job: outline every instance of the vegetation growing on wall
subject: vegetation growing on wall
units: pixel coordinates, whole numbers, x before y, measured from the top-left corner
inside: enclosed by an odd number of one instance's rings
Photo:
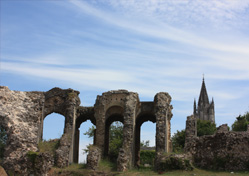
[[[211,122],[211,121],[202,120],[198,119],[197,122],[197,136],[198,136],[211,135],[215,133],[216,131],[216,124]]]
[[[123,138],[123,124],[120,122],[115,122],[110,126],[109,141],[109,157],[111,160],[114,159],[116,160],[118,156],[119,150],[122,146]],[[89,128],[88,131],[85,132],[84,135],[88,135],[89,139],[90,138],[94,137],[94,131],[96,128],[97,127],[93,126]],[[88,144],[87,149],[84,149],[84,152],[88,153],[88,148],[91,146],[89,145]]]
[[[119,150],[122,146],[123,140],[123,124],[120,122],[115,122],[110,126],[109,141],[109,158],[116,161],[116,160],[118,156]],[[83,134],[86,135],[90,138],[94,137],[94,131],[96,128],[97,127],[93,126],[89,128],[88,131],[87,131]],[[147,141],[142,141],[140,144],[141,147],[149,147],[149,140]],[[92,145],[88,145],[86,150],[85,148],[84,151],[86,153],[88,152],[88,148]]]
[[[215,124],[210,121],[200,120],[198,118],[197,123],[197,136],[210,135],[214,134],[216,131],[216,124]],[[185,130],[178,131],[177,129],[177,131],[172,137],[173,152],[180,153],[178,152],[183,152],[184,147],[185,143]]]
[[[47,140],[45,140],[41,142],[38,144],[39,152],[43,153],[44,152],[51,153],[49,154],[55,155],[56,148],[57,150],[59,146],[59,139],[54,139],[52,140],[45,141]]]
[[[172,137],[173,152],[177,153],[182,152],[183,152],[184,147],[185,143],[185,130],[178,131],[177,129],[177,131]]]
[[[140,163],[141,165],[148,164],[152,166],[154,166],[154,161],[156,152],[154,151],[156,150],[141,150],[140,153]]]
[[[247,126],[249,123],[249,112],[246,112],[245,114],[241,116],[240,114],[238,117],[237,116],[235,121],[232,125],[232,131],[245,131],[247,130]]]
[[[4,153],[4,149],[6,145],[7,139],[7,134],[5,129],[1,126],[0,127],[0,159],[3,158]]]

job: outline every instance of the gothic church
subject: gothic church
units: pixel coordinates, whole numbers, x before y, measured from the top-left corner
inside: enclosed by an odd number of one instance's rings
[[[209,102],[209,100],[205,84],[205,81],[203,77],[202,85],[199,97],[198,103],[198,107],[196,107],[196,100],[194,100],[194,111],[193,113],[197,119],[206,120],[208,120],[214,123],[215,123],[215,117],[214,104],[213,97],[211,102]]]

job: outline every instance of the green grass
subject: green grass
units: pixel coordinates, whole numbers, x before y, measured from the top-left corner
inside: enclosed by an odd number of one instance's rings
[[[86,169],[86,164],[73,164],[66,168],[61,169],[59,168],[53,168],[49,175],[50,176],[55,176],[59,175],[68,176],[73,176],[96,175],[120,176],[154,176],[158,175],[169,176],[245,176],[249,175],[249,171],[233,172],[234,173],[228,172],[214,171],[198,169],[196,168],[192,171],[178,171],[180,170],[164,172],[160,173],[153,171],[153,168],[140,167],[140,169],[131,169],[127,171],[123,172],[117,172],[116,169],[116,164],[112,163],[106,159],[100,162],[99,167],[97,171],[93,171]]]

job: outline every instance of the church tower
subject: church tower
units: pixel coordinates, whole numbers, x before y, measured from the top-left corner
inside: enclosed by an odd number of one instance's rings
[[[198,107],[196,107],[196,100],[194,100],[194,109],[193,114],[199,119],[204,120],[208,120],[214,123],[215,123],[215,118],[214,103],[213,98],[211,102],[209,102],[209,100],[206,88],[204,77],[203,78],[202,85],[199,97],[198,103]]]

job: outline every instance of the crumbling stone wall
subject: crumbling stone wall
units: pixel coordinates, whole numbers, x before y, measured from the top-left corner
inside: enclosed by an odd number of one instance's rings
[[[195,120],[192,115],[191,117],[188,117],[186,124],[186,132],[185,151],[192,155],[193,160],[196,166],[207,169],[232,171],[247,170],[249,169],[249,131],[243,132],[232,132],[228,131],[228,127],[226,124],[219,127],[217,131],[214,135],[209,135],[198,137],[195,136],[196,132],[193,124]]]
[[[0,123],[5,129],[8,135],[7,144],[5,149],[3,166],[7,171],[9,170],[16,174],[27,175],[29,172],[29,167],[27,155],[28,151],[38,152],[38,143],[42,140],[43,120],[47,115],[54,112],[60,113],[66,117],[64,133],[60,141],[60,145],[56,152],[57,153],[56,160],[57,165],[62,167],[68,165],[72,160],[73,151],[72,148],[73,147],[72,143],[74,134],[75,116],[76,109],[80,102],[78,96],[79,92],[70,89],[64,90],[57,88],[55,88],[47,92],[28,92],[12,91],[7,88],[9,87],[0,86]],[[43,157],[42,161],[47,159]]]
[[[171,147],[170,136],[170,121],[172,117],[172,115],[171,111],[173,108],[170,104],[171,100],[171,96],[167,93],[162,92],[157,94],[156,95],[154,99],[154,108],[156,119],[156,150],[155,167],[158,168],[160,164],[162,157],[165,152],[170,152]]]
[[[64,132],[60,140],[60,144],[58,149],[56,151],[56,155],[55,162],[56,166],[60,167],[64,167],[69,165],[68,164],[73,162],[73,155],[75,131],[76,117],[77,109],[80,105],[79,92],[72,89],[69,89],[63,90],[59,88],[54,88],[49,91],[44,93],[45,97],[45,101],[43,111],[43,116],[42,120],[48,115],[54,112],[58,113],[64,116],[65,118],[65,125]],[[40,131],[40,135],[41,134],[43,129],[41,126]],[[43,120],[41,124],[42,127],[43,123]],[[41,141],[41,136],[40,139]]]
[[[135,165],[139,158],[140,140],[140,128],[143,123],[148,120],[156,123],[156,152],[158,156],[171,150],[170,133],[170,122],[172,115],[171,98],[168,93],[158,93],[155,97],[154,102],[140,102],[137,93],[121,90],[106,92],[97,97],[94,107],[80,107],[79,92],[71,89],[64,90],[59,88],[54,88],[46,92],[30,92],[10,91],[8,87],[0,86],[0,123],[5,129],[8,135],[7,146],[5,152],[3,165],[6,170],[10,170],[15,174],[19,174],[23,175],[34,174],[43,175],[54,165],[61,167],[68,166],[70,163],[78,161],[79,135],[79,129],[80,124],[88,119],[94,124],[96,124],[96,133],[92,150],[91,149],[87,160],[89,168],[96,169],[102,156],[108,155],[109,133],[109,128],[112,122],[119,121],[124,124],[123,131],[123,144],[117,159],[117,170],[123,171]],[[64,132],[59,142],[59,146],[55,152],[55,156],[51,158],[45,153],[39,153],[38,143],[42,141],[43,131],[43,122],[47,115],[54,112],[65,116],[65,125]],[[34,167],[27,155],[28,151],[37,152],[38,151]]]
[[[7,143],[5,149],[3,166],[6,171],[10,170],[14,173],[17,173],[23,175],[27,174],[27,170],[26,155],[28,151],[38,151],[38,136],[40,124],[42,116],[42,109],[45,99],[45,95],[41,92],[29,92],[11,91],[8,87],[0,86],[0,123],[6,130],[8,136]]]

